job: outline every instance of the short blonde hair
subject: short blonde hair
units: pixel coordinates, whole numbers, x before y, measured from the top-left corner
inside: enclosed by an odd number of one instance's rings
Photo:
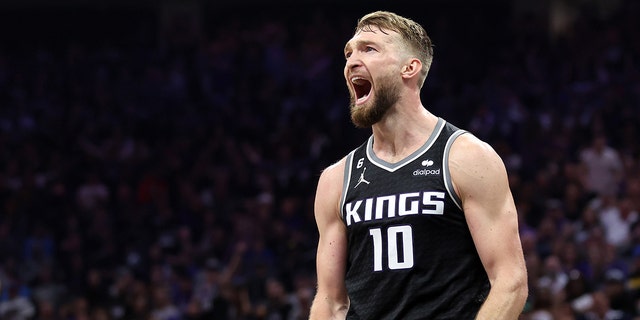
[[[376,27],[382,31],[387,30],[397,32],[408,45],[412,53],[417,55],[417,57],[422,63],[421,77],[419,80],[419,86],[422,87],[431,65],[433,58],[433,45],[431,40],[424,29],[419,23],[391,12],[385,11],[377,11],[368,14],[359,19],[354,33],[361,31],[372,31],[372,27]]]

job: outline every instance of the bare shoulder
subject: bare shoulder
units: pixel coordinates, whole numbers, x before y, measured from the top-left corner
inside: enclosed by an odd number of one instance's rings
[[[453,144],[449,155],[451,160],[455,160],[465,162],[482,164],[485,161],[492,162],[496,161],[501,163],[502,161],[492,146],[473,135],[474,134],[467,133],[459,136]]]
[[[496,188],[501,189],[508,187],[507,182],[507,173],[503,161],[494,149],[490,145],[471,134],[467,133],[459,136],[452,145],[449,156],[449,165],[453,182],[457,192],[462,196],[466,193],[473,191],[477,192],[491,190]]]
[[[320,178],[319,183],[326,182],[338,182],[342,183],[342,179],[343,179],[346,160],[346,157],[343,158],[324,169],[321,174]]]
[[[326,216],[326,215],[339,217],[339,205],[344,182],[344,173],[346,162],[346,156],[335,163],[324,169],[320,175],[316,191],[315,208],[316,218],[320,215]]]
[[[329,166],[322,171],[319,178],[317,190],[318,196],[329,196],[336,191],[340,194],[342,190],[346,160],[346,156],[335,163]]]

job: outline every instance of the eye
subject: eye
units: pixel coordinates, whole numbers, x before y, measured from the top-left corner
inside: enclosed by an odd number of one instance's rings
[[[366,52],[370,52],[377,51],[376,49],[370,46],[366,46],[364,51]]]
[[[344,54],[345,59],[348,59],[351,55],[352,54],[349,50],[349,52],[345,52],[345,56]]]

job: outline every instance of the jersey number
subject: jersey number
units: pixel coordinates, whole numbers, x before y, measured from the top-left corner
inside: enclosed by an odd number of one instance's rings
[[[405,269],[412,268],[414,264],[412,227],[409,225],[389,227],[386,231],[386,239],[388,263],[388,268],[392,270]],[[375,228],[369,230],[373,239],[374,255],[374,271],[383,271],[383,257],[382,253],[383,247],[383,236],[381,228]]]

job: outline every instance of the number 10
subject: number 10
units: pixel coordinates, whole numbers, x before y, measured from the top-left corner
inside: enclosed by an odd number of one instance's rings
[[[413,247],[412,238],[412,230],[410,225],[399,226],[389,227],[386,232],[387,240],[388,262],[388,267],[392,270],[413,268],[414,262]],[[382,251],[383,243],[382,232],[380,228],[376,228],[374,229],[370,229],[370,234],[373,238],[374,254],[374,271],[382,271]],[[402,238],[401,242],[402,248],[402,260],[399,259],[398,244],[398,234],[400,234]]]

